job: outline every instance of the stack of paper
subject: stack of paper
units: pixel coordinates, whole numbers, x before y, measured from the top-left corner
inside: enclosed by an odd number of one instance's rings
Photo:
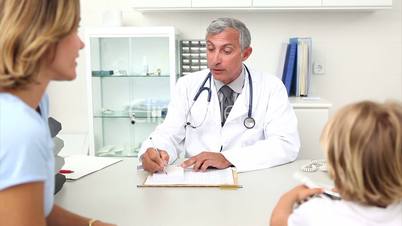
[[[72,155],[65,158],[65,163],[60,172],[65,172],[64,174],[68,180],[75,180],[92,173],[102,169],[106,167],[116,163],[123,159],[113,158],[99,157],[83,155]]]
[[[167,173],[155,173],[152,175],[148,176],[146,180],[143,185],[139,185],[140,187],[145,186],[191,186],[210,187],[214,187],[231,186],[238,187],[237,182],[236,173],[230,168],[220,170],[212,169],[205,172],[195,172],[190,169],[184,169],[179,166],[167,166]]]

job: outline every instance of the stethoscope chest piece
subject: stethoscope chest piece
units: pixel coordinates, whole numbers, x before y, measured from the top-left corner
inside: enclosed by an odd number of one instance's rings
[[[248,129],[250,129],[254,128],[255,124],[255,122],[254,118],[250,117],[246,117],[248,118],[245,118],[244,122],[244,126]]]

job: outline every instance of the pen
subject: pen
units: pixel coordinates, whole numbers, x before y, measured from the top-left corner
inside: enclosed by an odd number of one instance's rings
[[[158,149],[155,145],[152,139],[152,137],[149,138],[153,147],[159,154],[160,156],[160,151]],[[166,167],[165,165],[163,168],[163,172],[166,174],[167,174]]]
[[[75,172],[71,170],[60,169],[62,170],[59,170],[59,173],[62,174],[70,174]]]

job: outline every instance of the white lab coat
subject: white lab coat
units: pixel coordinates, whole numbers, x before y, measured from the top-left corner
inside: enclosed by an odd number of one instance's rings
[[[251,129],[244,128],[243,120],[247,117],[250,91],[247,72],[242,92],[238,97],[223,127],[221,125],[221,113],[216,88],[212,79],[212,96],[209,105],[207,100],[208,92],[204,90],[191,109],[191,115],[185,119],[194,97],[208,73],[209,69],[187,75],[179,79],[177,83],[175,93],[171,100],[165,121],[157,127],[151,135],[152,143],[149,138],[143,142],[139,155],[140,156],[150,147],[155,146],[168,152],[170,157],[169,163],[175,161],[181,152],[185,151],[185,157],[190,157],[205,151],[219,152],[222,146],[222,153],[228,161],[234,165],[239,172],[266,168],[286,163],[296,159],[299,151],[300,143],[297,127],[297,120],[294,112],[289,103],[285,87],[277,77],[250,70],[253,84],[253,97],[252,116],[255,120],[255,127]],[[201,124],[198,128],[184,127],[188,120],[194,126]],[[209,87],[209,82],[204,86]]]

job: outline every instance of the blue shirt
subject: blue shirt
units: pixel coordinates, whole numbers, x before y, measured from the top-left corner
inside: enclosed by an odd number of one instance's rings
[[[7,93],[0,93],[0,191],[10,187],[22,184],[41,181],[44,182],[44,212],[47,217],[53,206],[54,180],[54,170],[53,141],[50,135],[48,124],[48,98],[45,94],[39,105],[41,111],[41,115],[17,97]]]

